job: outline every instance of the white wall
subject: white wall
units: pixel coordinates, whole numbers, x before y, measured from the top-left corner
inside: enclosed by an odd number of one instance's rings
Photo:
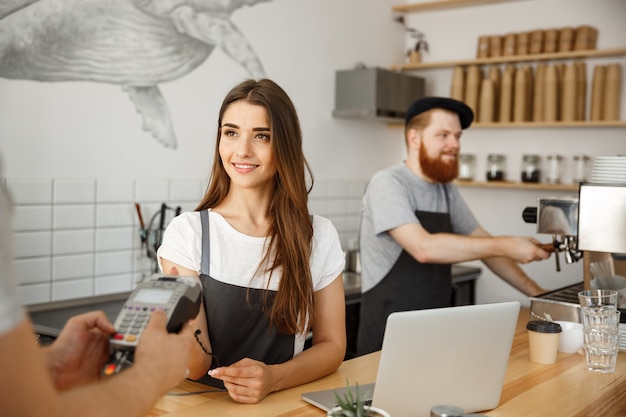
[[[162,200],[172,201],[171,181],[192,184],[206,180],[212,160],[217,112],[224,94],[248,74],[218,49],[199,68],[184,77],[160,86],[171,112],[179,144],[175,151],[164,148],[141,128],[141,122],[126,94],[116,85],[79,82],[49,83],[0,79],[0,145],[6,177],[14,183],[67,184],[78,180],[96,184],[118,180],[141,190],[141,184],[156,182],[164,191]],[[340,207],[333,206],[342,190],[358,188],[376,171],[404,158],[402,130],[379,122],[335,119],[331,116],[334,103],[334,71],[351,68],[360,61],[369,66],[389,67],[401,61],[405,45],[403,30],[393,21],[391,7],[397,0],[274,0],[234,12],[232,19],[249,40],[265,66],[267,76],[280,83],[291,96],[299,112],[303,128],[305,151],[321,187],[317,213],[330,215],[342,212],[333,221],[351,223],[354,201],[340,201]],[[526,0],[510,3],[406,15],[410,24],[426,32],[431,51],[423,60],[439,61],[474,57],[478,36],[482,34],[590,23],[600,29],[598,48],[623,47],[626,31],[623,23],[626,3],[621,0]],[[476,154],[480,162],[487,153],[502,151],[510,155],[509,172],[518,173],[520,154],[529,152],[545,154],[556,151],[566,155],[583,152],[593,155],[624,153],[623,129],[565,129],[469,130],[464,136],[462,150]],[[462,189],[479,219],[493,234],[533,234],[534,228],[521,222],[521,209],[534,203],[540,192]],[[580,279],[577,266],[556,275],[551,261],[525,267],[543,285],[551,289]],[[524,298],[485,271],[479,283],[478,301]],[[428,94],[448,95],[451,70],[421,71],[427,79]],[[128,218],[133,218],[132,193],[125,203]],[[154,196],[145,201],[154,208],[160,198]],[[118,228],[135,228],[134,220]],[[622,119],[626,109],[622,98]],[[28,210],[38,205],[26,203]]]
[[[206,178],[211,164],[218,111],[225,92],[249,75],[243,69],[217,48],[200,67],[180,79],[159,86],[168,103],[180,146],[174,151],[162,147],[146,132],[141,130],[141,121],[126,93],[117,85],[80,82],[47,83],[0,79],[0,145],[5,161],[5,174],[10,177],[69,177]],[[306,153],[318,178],[357,178],[369,175],[372,166],[382,166],[397,160],[402,150],[397,134],[380,123],[360,123],[334,120],[331,115],[334,103],[334,70],[351,68],[358,63],[386,67],[403,53],[403,31],[392,19],[391,0],[273,0],[234,11],[232,20],[247,38],[262,61],[268,76],[278,82],[291,96],[299,112],[304,130]],[[388,152],[390,142],[399,144],[397,153]],[[358,148],[358,158],[353,157]]]

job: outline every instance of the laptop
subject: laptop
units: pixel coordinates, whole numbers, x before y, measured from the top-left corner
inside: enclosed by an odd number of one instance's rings
[[[384,409],[394,417],[430,417],[430,411],[433,406],[442,404],[460,407],[467,413],[494,409],[499,403],[520,307],[519,301],[411,311],[393,313],[388,317],[376,380],[370,384],[359,380],[359,393],[371,393],[372,406]],[[344,386],[321,391],[303,393],[301,399],[327,411],[336,405],[335,391],[341,396],[349,388]]]

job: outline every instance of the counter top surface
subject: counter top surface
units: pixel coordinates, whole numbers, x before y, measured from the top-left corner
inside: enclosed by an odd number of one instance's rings
[[[349,301],[354,298],[360,298],[361,292],[361,277],[360,273],[349,271],[344,271],[343,273],[344,289],[347,301]],[[453,283],[458,283],[477,279],[482,272],[482,268],[463,265],[453,264],[451,269]]]
[[[556,364],[541,365],[529,361],[528,340],[525,327],[529,316],[529,309],[525,308],[521,310],[512,347],[500,404],[496,409],[483,412],[490,417],[510,417],[514,416],[537,417],[589,417],[594,416],[613,417],[626,415],[626,353],[619,354],[615,373],[601,374],[586,370],[584,354],[579,353],[569,354],[559,353]],[[165,395],[154,407],[149,416],[188,417],[213,415],[226,416],[262,416],[305,417],[324,416],[325,412],[301,400],[301,393],[344,386],[346,379],[364,384],[376,379],[380,351],[371,354],[345,361],[336,372],[324,378],[307,384],[271,394],[258,404],[238,404],[231,400],[227,393],[222,392],[183,396]],[[171,392],[182,393],[205,390],[207,386],[184,380]]]
[[[71,300],[38,304],[27,307],[36,331],[40,334],[56,337],[68,319],[75,315],[96,310],[103,310],[109,319],[114,321],[131,292],[122,293]],[[347,304],[360,300],[361,290],[361,283],[360,274],[346,271],[343,274],[344,287]],[[481,268],[456,265],[452,265],[453,282],[460,282],[471,279],[476,279],[481,273]]]

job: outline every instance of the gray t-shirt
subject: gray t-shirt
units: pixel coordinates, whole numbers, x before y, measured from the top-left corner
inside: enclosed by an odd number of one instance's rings
[[[368,184],[363,198],[361,210],[360,245],[362,269],[361,279],[363,292],[370,290],[384,278],[396,262],[403,249],[387,232],[402,225],[420,222],[415,215],[415,211],[450,213],[453,233],[467,235],[473,232],[480,225],[453,184],[432,184],[421,179],[409,170],[404,162],[396,165],[376,173]],[[449,208],[447,206],[444,186],[448,196]]]
[[[21,306],[21,302],[16,281],[13,257],[13,234],[11,226],[11,212],[12,210],[9,197],[5,186],[4,179],[0,174],[0,336],[1,336],[13,329],[24,317],[24,312]],[[2,167],[0,163],[0,172]]]

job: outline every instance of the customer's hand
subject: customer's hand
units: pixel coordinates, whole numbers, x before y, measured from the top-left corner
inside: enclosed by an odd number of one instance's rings
[[[179,333],[168,333],[166,329],[167,317],[163,311],[153,311],[147,325],[140,338],[134,357],[135,367],[140,367],[145,372],[161,382],[162,394],[182,380],[187,377],[192,343],[194,339],[192,327],[186,322]]]
[[[99,379],[101,370],[109,356],[109,340],[110,334],[116,331],[103,311],[94,311],[70,318],[54,343],[43,350],[47,365],[50,371],[57,389],[63,390]]]
[[[245,358],[229,366],[216,368],[209,371],[209,375],[214,378],[222,380],[231,398],[237,402],[246,403],[257,403],[270,393],[272,392],[273,380],[271,368],[262,362]]]

